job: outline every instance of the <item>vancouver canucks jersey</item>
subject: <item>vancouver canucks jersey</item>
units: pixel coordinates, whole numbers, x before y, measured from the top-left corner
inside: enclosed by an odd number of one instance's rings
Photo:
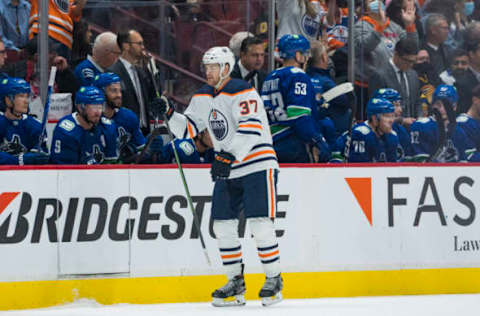
[[[207,128],[216,152],[225,151],[231,153],[236,159],[231,168],[230,179],[236,178],[262,170],[273,169],[278,169],[277,157],[272,145],[272,140],[263,103],[256,90],[243,80],[235,79],[229,79],[219,91],[210,86],[206,85],[199,89],[192,98],[189,105],[183,114],[175,112],[170,119],[170,127],[177,138],[193,138]]]
[[[94,79],[96,75],[103,73],[103,70],[98,65],[94,63],[90,56],[89,56],[77,65],[74,71],[74,74],[80,85],[84,86],[88,86],[93,84]]]
[[[350,146],[350,150],[348,160],[350,162],[396,162],[398,153],[399,141],[395,131],[378,137],[371,128],[367,121],[354,126],[352,133],[352,138]]]
[[[51,162],[59,164],[98,164],[106,162],[114,162],[118,159],[117,146],[117,133],[116,128],[113,122],[103,117],[99,123],[90,130],[86,130],[79,125],[78,118],[79,113],[75,113],[68,115],[60,120],[54,130],[53,134],[51,156]]]
[[[464,132],[467,138],[466,141],[466,160],[474,162],[480,162],[480,121],[475,119],[464,113],[457,116],[457,124]]]
[[[115,113],[111,119],[115,124],[119,138],[119,145],[124,144],[130,143],[130,142],[134,144],[137,150],[141,150],[144,146],[146,141],[140,129],[139,124],[139,120],[137,116],[134,112],[129,109],[125,108],[119,108],[115,109]]]
[[[213,150],[207,150],[204,154],[200,154],[196,149],[194,142],[190,137],[186,139],[176,139],[173,141],[181,163],[192,164],[209,163],[213,161],[214,154]],[[170,142],[164,146],[163,151],[163,157],[165,163],[170,163],[175,162],[174,151],[173,153],[172,142]]]
[[[466,136],[461,127],[457,125],[452,135],[446,135],[443,144],[441,144],[440,134],[436,120],[432,117],[428,117],[419,119],[411,125],[410,132],[413,151],[413,161],[425,161],[430,160],[433,162],[451,162],[466,161],[465,151],[466,149]]]
[[[411,144],[410,138],[410,134],[408,132],[405,128],[405,127],[400,124],[394,122],[392,127],[393,129],[396,133],[398,137],[399,142],[401,146],[398,150],[398,154],[397,159],[399,161],[410,161],[412,158],[413,150]]]
[[[38,145],[42,130],[41,123],[31,116],[24,114],[19,120],[10,120],[5,117],[4,113],[0,112],[0,152],[3,152],[0,156],[0,164],[17,164],[18,162],[17,156],[22,153],[25,153],[33,149]],[[46,136],[42,143],[42,149],[44,152],[48,152],[46,145]]]
[[[297,67],[283,67],[272,72],[267,76],[263,84],[261,95],[264,102],[270,124],[270,128],[274,142],[294,133],[302,142],[310,143],[315,135],[319,133],[316,127],[312,114],[312,109],[316,108],[315,94],[313,86],[309,76],[301,69]]]

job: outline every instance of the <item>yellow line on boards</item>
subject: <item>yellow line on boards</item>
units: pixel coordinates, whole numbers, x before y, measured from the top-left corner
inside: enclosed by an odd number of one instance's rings
[[[172,303],[210,301],[212,291],[226,282],[226,277],[221,275],[211,275],[207,276],[189,276],[167,277],[85,279],[43,281],[0,282],[0,310],[39,308],[69,303],[81,298],[96,300],[100,304],[130,303],[135,304]],[[456,268],[454,269],[430,269],[375,271],[308,272],[282,274],[284,281],[284,298],[306,298],[397,295],[466,293],[480,293],[480,268]],[[263,274],[248,274],[246,278],[247,291],[246,298],[250,300],[258,298],[258,292],[264,281]]]

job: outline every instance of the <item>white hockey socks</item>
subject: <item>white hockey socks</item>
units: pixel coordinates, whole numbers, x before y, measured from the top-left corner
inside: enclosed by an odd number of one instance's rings
[[[280,273],[280,268],[279,259],[280,259],[278,243],[275,233],[274,225],[271,219],[267,217],[259,217],[255,218],[248,218],[247,221],[251,231],[254,236],[257,246],[258,255],[260,260],[261,261],[267,278],[277,277]]]
[[[217,241],[223,265],[227,276],[229,280],[242,273],[241,263],[242,265],[242,253],[240,241],[238,237],[238,220],[214,220],[213,228]]]

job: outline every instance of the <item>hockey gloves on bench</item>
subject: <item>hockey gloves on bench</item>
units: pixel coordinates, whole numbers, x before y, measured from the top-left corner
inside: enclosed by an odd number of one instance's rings
[[[319,135],[317,135],[319,136],[314,138],[314,144],[315,146],[318,150],[318,154],[319,162],[328,162],[330,159],[331,154],[330,151],[329,147],[325,140],[323,136]]]
[[[232,163],[235,161],[235,157],[231,154],[227,152],[222,151],[215,154],[215,157],[211,167],[211,175],[213,181],[219,180],[223,180],[228,179]]]
[[[154,118],[161,118],[161,120],[165,114],[168,120],[169,120],[173,114],[174,110],[169,101],[165,96],[161,96],[154,99],[152,101],[149,105],[149,111],[150,115]]]

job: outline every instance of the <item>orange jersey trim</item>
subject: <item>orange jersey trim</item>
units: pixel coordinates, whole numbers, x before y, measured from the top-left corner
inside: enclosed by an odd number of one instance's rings
[[[224,259],[238,258],[242,256],[242,253],[241,252],[239,253],[228,255],[221,255],[221,258]]]
[[[260,253],[258,254],[260,258],[266,258],[274,256],[279,254],[279,250],[278,249],[274,251],[269,253],[263,254]]]
[[[263,129],[261,125],[253,124],[241,124],[240,123],[239,128],[252,128]]]

